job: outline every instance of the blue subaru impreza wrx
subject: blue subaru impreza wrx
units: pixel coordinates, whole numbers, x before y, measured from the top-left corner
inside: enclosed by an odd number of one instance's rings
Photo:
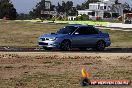
[[[79,48],[81,50],[86,50],[88,48],[94,48],[99,51],[101,51],[105,49],[105,47],[106,47],[110,46],[111,42],[110,41],[109,34],[107,33],[103,33],[96,28],[92,26],[88,25],[77,25],[73,24],[75,25],[70,25],[66,26],[55,33],[41,35],[38,39],[38,43],[40,47],[42,47],[46,50],[50,50],[54,48],[56,48],[66,51],[71,50],[71,48]]]

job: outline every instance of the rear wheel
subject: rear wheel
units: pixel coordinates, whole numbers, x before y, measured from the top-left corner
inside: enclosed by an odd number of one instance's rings
[[[71,50],[71,43],[68,41],[63,41],[61,44],[60,49],[64,51],[68,51]]]
[[[98,42],[97,42],[96,46],[96,50],[99,51],[103,51],[105,48],[105,42],[104,41],[100,41]]]

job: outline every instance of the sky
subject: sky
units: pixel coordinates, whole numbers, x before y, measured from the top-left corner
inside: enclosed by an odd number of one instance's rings
[[[35,5],[41,0],[11,0],[11,1],[14,5],[17,10],[18,13],[27,13],[32,10],[33,7],[34,9]],[[87,0],[70,0],[72,1],[76,4],[73,5],[80,4],[86,1]],[[48,0],[52,2],[52,4],[56,4],[55,5],[60,1],[60,2],[63,1],[69,1],[67,0]],[[131,6],[132,4],[131,0],[120,0],[118,1],[130,3]]]

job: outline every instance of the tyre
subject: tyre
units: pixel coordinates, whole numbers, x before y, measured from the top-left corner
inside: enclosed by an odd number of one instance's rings
[[[105,42],[104,41],[100,41],[98,42],[97,42],[96,46],[96,50],[99,51],[103,51],[105,48]]]
[[[63,41],[61,44],[60,49],[63,51],[67,51],[71,50],[71,43],[68,41]]]
[[[52,50],[52,48],[42,47],[46,50]]]

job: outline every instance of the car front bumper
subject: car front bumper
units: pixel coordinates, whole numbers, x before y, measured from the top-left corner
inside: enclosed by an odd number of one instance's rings
[[[59,42],[53,41],[38,41],[38,43],[39,47],[43,47],[52,48],[59,48],[60,44]]]
[[[110,46],[111,44],[111,42],[109,41],[106,42],[106,47]]]

